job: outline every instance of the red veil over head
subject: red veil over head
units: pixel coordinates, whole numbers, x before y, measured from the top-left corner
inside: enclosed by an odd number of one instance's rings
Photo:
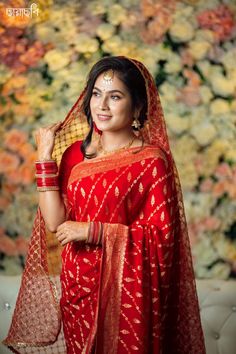
[[[61,248],[54,235],[46,231],[45,225],[39,208],[35,220],[25,268],[12,322],[8,335],[4,342],[16,353],[45,353],[45,346],[50,347],[50,353],[60,354],[66,352],[63,334],[61,327],[61,321],[59,304],[60,290],[59,274],[61,262],[60,258]],[[148,102],[147,119],[141,132],[146,143],[159,146],[166,152],[174,175],[174,181],[176,186],[179,212],[178,224],[180,228],[179,250],[180,258],[179,267],[178,292],[178,301],[181,309],[178,320],[179,332],[182,337],[178,339],[179,347],[184,350],[176,349],[176,353],[187,354],[205,354],[199,312],[189,241],[187,231],[181,188],[177,171],[171,153],[162,109],[157,89],[151,75],[141,62],[127,58],[137,66],[145,80]],[[63,153],[67,147],[77,140],[84,139],[88,131],[87,120],[82,109],[82,105],[85,89],[66,117],[60,130],[57,134],[53,156],[59,165]],[[192,347],[190,352],[184,351],[185,342],[192,341]],[[106,248],[104,246],[103,257],[105,257]],[[93,329],[96,336],[96,324]],[[112,351],[108,354],[116,354]],[[85,352],[89,354],[89,349]]]

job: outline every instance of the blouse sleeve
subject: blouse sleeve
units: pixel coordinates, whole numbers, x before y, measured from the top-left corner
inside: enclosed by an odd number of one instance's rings
[[[71,171],[74,166],[83,160],[83,155],[80,149],[82,142],[83,141],[76,141],[76,142],[69,146],[63,153],[59,168],[59,172],[58,176],[59,180],[59,185],[62,196],[66,207],[67,213],[67,217],[68,219],[69,212],[70,210],[67,198],[67,187]]]

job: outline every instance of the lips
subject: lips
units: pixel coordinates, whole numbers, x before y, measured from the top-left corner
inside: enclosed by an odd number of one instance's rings
[[[102,114],[98,114],[97,116],[100,121],[107,121],[111,119],[113,117],[111,116]]]

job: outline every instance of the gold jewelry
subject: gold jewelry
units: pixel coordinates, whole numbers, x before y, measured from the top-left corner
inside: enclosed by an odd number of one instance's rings
[[[140,123],[138,119],[136,118],[135,117],[132,124],[132,128],[133,127],[137,129],[140,129],[141,124]]]
[[[131,146],[136,138],[136,136],[134,136],[128,144],[120,148],[118,148],[110,150],[109,151],[104,149],[102,145],[101,138],[99,139],[98,148],[102,153],[106,155],[106,154],[110,154],[116,152],[116,153],[121,151],[126,150],[131,147]]]
[[[112,69],[108,69],[110,70],[105,71],[103,75],[103,83],[105,83],[107,85],[111,85],[113,81],[114,75],[114,70]]]

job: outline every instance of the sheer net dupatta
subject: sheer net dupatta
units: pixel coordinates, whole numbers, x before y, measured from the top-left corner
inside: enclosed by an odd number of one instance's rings
[[[47,231],[40,209],[38,208],[34,222],[25,268],[22,276],[22,280],[10,329],[7,338],[2,342],[7,346],[15,353],[43,353],[50,348],[52,353],[58,354],[66,352],[65,344],[61,326],[61,319],[59,303],[60,293],[60,284],[59,277],[61,266],[61,248],[54,234]],[[64,121],[61,129],[56,136],[53,158],[60,164],[61,157],[66,148],[76,141],[84,138],[88,130],[86,119],[82,112],[81,105],[84,92],[82,93]]]

